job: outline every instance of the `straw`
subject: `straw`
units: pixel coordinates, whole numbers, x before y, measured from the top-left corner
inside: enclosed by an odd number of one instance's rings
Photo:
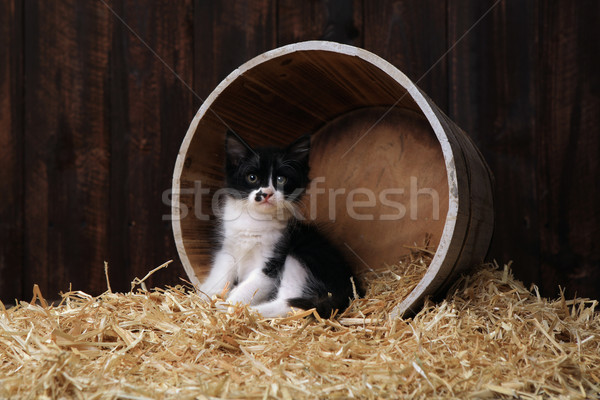
[[[483,265],[477,272],[461,278],[447,298],[435,305],[429,301],[413,319],[392,319],[389,312],[411,290],[425,270],[432,254],[417,249],[396,265],[362,277],[368,284],[366,297],[356,301],[335,319],[324,319],[310,310],[282,319],[264,319],[244,306],[233,307],[230,312],[219,311],[216,299],[209,301],[187,285],[145,290],[140,279],[133,280],[139,288],[128,293],[106,292],[96,298],[78,290],[65,293],[59,306],[48,305],[37,287],[32,302],[22,302],[11,308],[0,307],[0,398],[160,399],[215,398],[271,398],[296,399],[347,398],[510,398],[533,399],[558,398],[599,398],[600,388],[600,315],[597,301],[583,298],[550,300],[540,297],[536,287],[528,289],[514,278],[508,266]]]

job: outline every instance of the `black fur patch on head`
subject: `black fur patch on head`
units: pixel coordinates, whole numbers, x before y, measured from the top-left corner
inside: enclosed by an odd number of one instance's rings
[[[245,198],[253,191],[257,189],[272,186],[278,191],[282,191],[289,201],[298,200],[308,184],[310,136],[306,135],[301,137],[285,148],[267,147],[253,149],[234,133],[228,130],[226,137],[226,187],[238,193]]]

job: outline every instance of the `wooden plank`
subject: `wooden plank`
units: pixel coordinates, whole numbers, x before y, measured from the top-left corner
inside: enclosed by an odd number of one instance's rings
[[[356,0],[304,1],[300,2],[292,0],[279,0],[278,5],[277,16],[278,22],[277,26],[278,46],[309,40],[328,40],[362,47],[364,37],[362,27],[362,16],[363,0]]]
[[[515,272],[518,277],[528,282],[537,281],[539,277],[538,221],[536,184],[535,133],[533,117],[535,106],[532,100],[535,88],[531,79],[535,64],[529,53],[529,49],[534,46],[535,29],[531,22],[536,14],[534,4],[530,2],[501,2],[484,17],[479,19],[496,3],[492,1],[467,3],[450,0],[448,4],[449,16],[449,47],[454,46],[449,58],[450,99],[449,116],[470,135],[483,154],[495,175],[495,206],[496,214],[495,231],[489,257],[502,262],[515,261]]]
[[[23,63],[22,52],[22,2],[13,0],[0,3],[0,192],[2,196],[0,203],[0,301],[9,304],[13,303],[15,298],[21,298],[21,291],[23,267],[23,164],[22,117],[23,113],[22,92],[23,79],[22,72]]]
[[[123,12],[122,2],[109,2],[112,11],[107,9],[110,15],[112,30],[111,56],[109,61],[110,79],[109,95],[110,113],[109,123],[111,135],[110,150],[109,211],[111,216],[109,226],[109,248],[107,260],[109,264],[109,275],[112,289],[116,291],[128,291],[127,282],[133,279],[130,272],[129,247],[128,233],[129,229],[127,198],[129,180],[127,164],[128,145],[130,138],[128,123],[129,114],[127,85],[129,77],[126,71],[126,49],[130,39],[128,29],[119,19]]]
[[[538,226],[540,237],[542,291],[551,297],[558,294],[558,284],[567,288],[567,296],[578,296],[600,298],[600,245],[600,187],[598,183],[598,172],[600,168],[600,98],[597,91],[600,86],[600,44],[595,38],[600,37],[598,18],[600,14],[600,3],[596,1],[566,2],[550,2],[538,1],[539,9],[536,56],[539,61],[534,77],[536,85],[536,151],[535,158],[538,177],[535,187],[539,194],[538,204],[540,215]]]
[[[26,276],[23,281],[26,289],[38,282],[44,296],[56,299],[59,290],[67,290],[70,282],[75,287],[97,293],[105,289],[103,263],[107,251],[109,150],[105,89],[109,48],[109,28],[108,13],[95,3],[69,1],[57,3],[25,3],[25,71],[27,82],[25,93],[26,112],[25,117],[25,227]]]
[[[194,43],[195,65],[194,88],[201,98],[205,99],[221,80],[243,63],[256,56],[277,46],[277,23],[276,2],[267,0],[249,1],[235,1],[231,0],[217,2],[210,0],[196,0],[194,4]]]
[[[418,1],[418,7],[414,1],[381,0],[383,1],[364,1],[364,48],[382,57],[397,67],[428,95],[442,111],[446,112],[448,108],[447,71],[447,58],[445,54],[447,50],[446,29],[446,4],[437,0]]]
[[[143,5],[129,2],[114,2],[111,6],[117,16],[111,14],[114,24],[111,66],[111,134],[111,155],[110,205],[111,215],[110,248],[111,275],[114,290],[129,290],[129,283],[135,277],[142,277],[150,270],[168,260],[177,258],[169,218],[171,205],[163,201],[163,193],[171,188],[172,173],[180,143],[199,104],[190,89],[193,81],[193,26],[194,20],[193,1],[161,2]],[[179,278],[185,276],[179,261],[147,280],[148,286],[180,284]]]

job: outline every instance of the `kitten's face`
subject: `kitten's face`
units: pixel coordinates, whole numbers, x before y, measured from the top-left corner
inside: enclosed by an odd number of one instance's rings
[[[249,211],[262,215],[289,215],[288,211],[294,210],[294,204],[298,202],[309,181],[308,174],[308,157],[310,146],[310,136],[304,136],[300,138],[286,148],[262,148],[252,149],[231,132],[227,132],[226,141],[226,184],[233,197],[243,202]]]

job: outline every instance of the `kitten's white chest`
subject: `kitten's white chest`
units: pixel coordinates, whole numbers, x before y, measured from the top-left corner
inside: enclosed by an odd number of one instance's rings
[[[262,242],[259,236],[253,235],[237,235],[233,237],[228,237],[224,243],[223,250],[229,254],[234,259],[236,274],[238,280],[244,280],[254,269],[262,269],[272,253]]]
[[[275,246],[282,236],[282,232],[285,227],[285,222],[275,219],[257,219],[243,210],[240,211],[233,200],[228,202],[225,208],[223,227],[224,232],[223,251],[227,252],[234,260],[236,268],[238,279],[243,280],[255,269],[262,269],[267,261],[273,256]]]

